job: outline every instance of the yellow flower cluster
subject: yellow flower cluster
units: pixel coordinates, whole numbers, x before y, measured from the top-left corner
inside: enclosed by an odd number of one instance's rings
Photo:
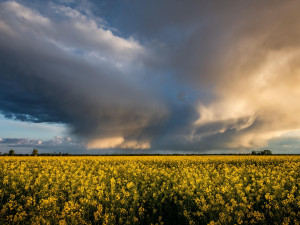
[[[300,212],[300,156],[102,156],[86,156],[84,157],[0,157],[0,224],[299,224]]]

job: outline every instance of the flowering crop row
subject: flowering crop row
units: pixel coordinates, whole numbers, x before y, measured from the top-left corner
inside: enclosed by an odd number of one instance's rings
[[[300,212],[300,197],[299,193],[300,175],[300,156],[294,156],[124,156],[106,156],[100,157],[0,157],[0,224],[299,224]]]

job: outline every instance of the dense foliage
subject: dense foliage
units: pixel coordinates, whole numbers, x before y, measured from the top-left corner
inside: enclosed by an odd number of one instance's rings
[[[300,212],[300,197],[299,193],[300,175],[300,156],[131,156],[119,156],[91,157],[0,157],[0,224],[209,224],[299,224]]]

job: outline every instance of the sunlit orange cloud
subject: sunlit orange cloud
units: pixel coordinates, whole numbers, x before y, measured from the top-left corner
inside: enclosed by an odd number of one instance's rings
[[[236,69],[225,75],[216,86],[216,92],[218,96],[218,100],[207,105],[199,104],[198,108],[199,118],[194,125],[198,127],[209,123],[230,121],[231,126],[230,129],[234,129],[237,132],[227,142],[225,146],[229,148],[233,148],[246,147],[244,148],[258,147],[266,145],[270,139],[281,136],[292,131],[297,131],[300,127],[300,106],[299,102],[300,96],[300,67],[298,66],[300,58],[300,49],[288,48],[263,52],[264,56],[259,59],[263,60],[254,68],[241,65],[246,61],[245,58],[253,55],[253,52],[244,52],[242,58],[236,60]],[[214,131],[217,133],[224,133],[227,128],[225,124],[221,129]],[[239,122],[241,118],[245,118],[243,123]]]
[[[122,137],[112,137],[108,138],[105,138],[93,140],[88,143],[87,146],[88,149],[103,149],[114,148],[118,146],[124,142],[124,138]]]
[[[127,141],[122,137],[111,137],[107,138],[102,138],[90,141],[87,145],[87,149],[109,149],[113,148],[128,149],[148,149],[152,146],[150,146],[150,142],[146,141],[127,140]]]
[[[123,149],[149,149],[151,146],[149,141],[142,141],[130,140],[132,141],[127,141],[121,144],[119,147]]]

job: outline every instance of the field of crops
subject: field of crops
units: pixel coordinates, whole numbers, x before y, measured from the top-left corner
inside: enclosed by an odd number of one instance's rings
[[[300,175],[300,156],[127,156],[110,156],[96,157],[89,157],[0,157],[0,224],[299,224],[300,212],[300,197],[299,193]]]

